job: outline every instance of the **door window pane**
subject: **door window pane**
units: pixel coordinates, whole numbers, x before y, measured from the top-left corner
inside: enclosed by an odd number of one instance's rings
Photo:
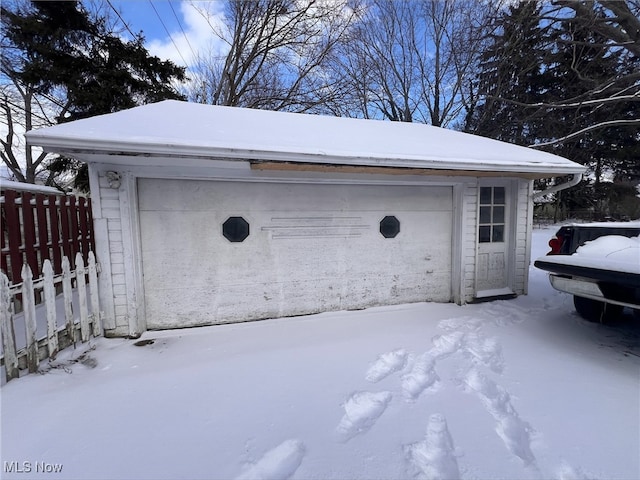
[[[489,226],[480,226],[479,229],[479,242],[483,243],[487,243],[491,241],[491,227]]]
[[[483,205],[490,205],[492,202],[492,187],[481,187],[480,190],[480,204]]]
[[[478,238],[480,243],[497,242],[505,242],[506,200],[506,187],[480,187],[479,200],[478,220],[479,225]]]
[[[504,215],[505,207],[503,206],[496,206],[494,207],[493,208],[493,220],[492,218],[493,223],[504,223]],[[482,224],[482,219],[481,222]]]
[[[480,223],[482,224],[486,224],[491,223],[491,207],[489,206],[481,206],[480,209]]]
[[[504,225],[494,225],[493,228],[492,238],[491,242],[503,242],[504,240]]]

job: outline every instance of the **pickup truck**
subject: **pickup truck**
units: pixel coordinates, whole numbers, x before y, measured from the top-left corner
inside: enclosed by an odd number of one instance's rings
[[[610,321],[620,317],[625,307],[631,308],[637,318],[640,318],[640,221],[633,222],[574,224],[561,227],[549,242],[551,250],[547,255],[536,260],[534,264],[537,268],[550,272],[549,277],[552,286],[556,289],[573,295],[574,305],[579,315],[588,320],[603,322]]]

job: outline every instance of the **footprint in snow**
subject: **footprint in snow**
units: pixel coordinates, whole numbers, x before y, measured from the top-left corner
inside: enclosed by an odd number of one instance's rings
[[[575,468],[564,461],[561,467],[557,471],[556,476],[557,480],[596,480],[591,477],[587,476],[580,468]]]
[[[300,440],[294,439],[289,439],[267,452],[256,462],[246,468],[244,472],[239,475],[235,480],[285,480],[290,478],[301,464],[306,451],[304,444]]]
[[[482,310],[493,322],[497,326],[503,327],[524,322],[532,315],[545,315],[545,308],[529,308],[521,306],[517,304],[513,304],[506,301],[500,301],[496,302],[492,302],[483,307]]]
[[[392,398],[392,393],[384,391],[375,393],[369,392],[356,392],[346,401],[344,407],[345,413],[336,429],[341,441],[346,442],[357,435],[367,432],[375,423],[379,417],[383,414]]]
[[[471,357],[473,362],[488,366],[494,373],[502,373],[504,369],[504,360],[502,356],[502,350],[500,345],[495,338],[484,338],[474,333],[466,335],[466,341],[465,350]]]
[[[440,379],[435,370],[435,358],[428,352],[419,356],[415,361],[411,371],[403,376],[401,380],[401,386],[404,396],[407,401],[415,401],[426,389],[435,389]]]
[[[368,370],[365,376],[365,379],[370,382],[375,383],[380,381],[393,373],[403,369],[406,366],[408,354],[405,349],[399,349],[397,350],[381,354]]]
[[[478,396],[486,409],[496,421],[496,432],[503,441],[507,449],[514,455],[518,457],[528,466],[535,466],[536,460],[531,448],[531,426],[520,418],[517,412],[511,403],[510,395],[506,390],[473,368],[468,372],[465,382]]]
[[[414,478],[432,480],[455,479],[460,478],[460,474],[452,438],[448,429],[445,417],[440,414],[434,414],[430,416],[425,437],[423,441],[406,446],[405,451],[411,467]]]
[[[438,323],[438,328],[447,331],[451,332],[452,331],[466,329],[466,330],[475,331],[480,329],[482,325],[483,321],[480,319],[468,316],[464,316],[460,317],[456,317],[442,320]]]
[[[465,342],[466,334],[460,331],[456,331],[434,337],[432,341],[433,347],[427,352],[419,356],[416,360],[410,372],[409,372],[402,377],[401,386],[405,399],[409,401],[415,401],[424,391],[428,390],[432,391],[436,389],[440,379],[435,370],[436,362],[464,349],[466,344]]]
[[[447,334],[435,336],[432,340],[433,346],[430,351],[430,354],[434,357],[438,359],[444,358],[449,356],[464,348],[466,345],[466,340],[467,334],[461,331],[455,331]]]

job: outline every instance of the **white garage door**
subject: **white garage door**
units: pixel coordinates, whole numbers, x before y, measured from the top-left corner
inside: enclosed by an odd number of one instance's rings
[[[451,187],[290,184],[141,179],[138,184],[146,314],[149,330],[213,324],[409,302],[450,300],[452,208]],[[381,222],[384,218],[383,229],[389,238],[381,234]]]

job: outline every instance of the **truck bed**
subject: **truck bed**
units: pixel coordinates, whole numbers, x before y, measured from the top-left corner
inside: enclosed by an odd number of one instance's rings
[[[583,224],[563,226],[549,243],[552,250],[547,256],[535,260],[534,266],[550,273],[549,278],[552,286],[556,289],[573,295],[575,307],[584,318],[601,321],[607,316],[614,315],[624,307],[640,310],[640,222],[628,222],[619,224]]]

